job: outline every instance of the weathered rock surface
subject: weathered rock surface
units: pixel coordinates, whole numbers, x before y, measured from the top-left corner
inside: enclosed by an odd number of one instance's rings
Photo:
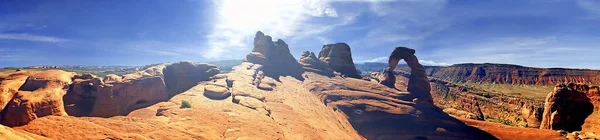
[[[212,99],[224,99],[232,95],[230,93],[228,88],[223,86],[217,85],[206,85],[204,91],[204,96],[205,96]]]
[[[296,60],[291,54],[287,44],[283,40],[279,39],[275,42],[273,42],[272,37],[258,31],[255,36],[254,41],[254,47],[251,53],[245,57],[244,62],[249,62],[255,64],[259,64],[264,67],[264,74],[277,79],[281,76],[291,76],[297,79],[302,80],[301,74],[303,73],[303,70]]]
[[[337,44],[332,44],[324,45],[322,49],[319,54],[319,59],[326,64],[333,70],[339,72],[343,75],[354,78],[361,78],[357,71],[352,58],[350,46],[345,43],[335,43]]]
[[[207,80],[219,72],[216,66],[205,64],[197,64],[189,62],[180,62],[157,65],[141,71],[123,76],[110,75],[104,78],[100,78],[90,74],[78,74],[56,70],[51,70],[35,72],[18,71],[12,74],[0,76],[0,91],[2,91],[0,98],[1,108],[0,121],[3,125],[12,126],[17,126],[24,125],[35,119],[46,116],[67,116],[67,114],[74,116],[85,116],[108,117],[120,115],[126,115],[130,112],[137,109],[149,106],[156,103],[167,100],[178,91],[184,91],[196,85],[199,81]]]
[[[600,133],[600,106],[600,95],[598,86],[590,86],[583,84],[576,84],[573,83],[569,84],[558,84],[552,92],[547,96],[543,114],[543,118],[541,124],[540,129],[564,130],[569,131],[580,131]]]
[[[180,92],[185,91],[194,86],[201,81],[209,80],[209,77],[216,75],[220,72],[215,66],[208,64],[196,64],[191,62],[183,61],[182,62],[157,65],[135,73],[125,75],[121,78],[114,76],[107,76],[105,79],[110,82],[104,83],[101,78],[83,79],[76,79],[65,98],[67,112],[71,115],[76,116],[85,116],[108,117],[120,115],[126,115],[132,111],[140,108],[149,106],[158,102],[165,101],[170,97]]]
[[[1,114],[3,116],[1,121],[3,125],[10,126],[17,126],[26,124],[37,118],[52,115],[63,116],[67,115],[64,108],[62,97],[67,93],[68,85],[72,83],[71,79],[75,73],[71,73],[58,70],[43,71],[45,72],[32,73],[20,87],[19,90],[3,109]]]
[[[0,125],[0,138],[10,140],[42,140],[49,139],[44,137],[38,135],[32,134],[25,132],[21,132],[5,126]]]
[[[384,76],[380,83],[386,86],[393,88],[395,87],[396,76],[393,72],[400,60],[404,59],[405,61],[411,69],[411,73],[409,79],[410,79],[407,86],[407,91],[415,95],[418,100],[425,103],[429,104],[433,104],[433,100],[430,93],[431,87],[423,66],[419,62],[417,58],[414,54],[415,50],[409,48],[403,47],[396,47],[391,54],[389,58],[388,66],[385,71]]]
[[[168,91],[169,96],[186,91],[190,88],[198,84],[199,81],[203,81],[210,80],[210,77],[216,75],[221,71],[215,66],[210,64],[200,63],[202,64],[196,64],[192,62],[184,61],[182,62],[176,63],[166,66],[163,71],[164,77],[164,82]]]
[[[333,76],[334,74],[333,70],[325,63],[316,57],[314,53],[308,51],[304,51],[306,52],[303,52],[302,56],[299,60],[299,64],[303,67],[305,71],[319,73],[317,74],[328,76]]]
[[[12,100],[14,96],[18,91],[20,87],[24,84],[28,76],[32,74],[25,72],[17,72],[12,74],[4,75],[0,76],[0,110],[3,110],[6,105]],[[2,120],[3,115],[0,115],[0,120]]]

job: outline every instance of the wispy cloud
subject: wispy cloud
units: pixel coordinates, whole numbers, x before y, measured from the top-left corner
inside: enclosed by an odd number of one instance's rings
[[[388,57],[376,57],[374,58],[368,59],[358,60],[354,62],[359,63],[374,62],[386,62],[388,61]]]
[[[295,35],[300,30],[299,27],[308,20],[313,17],[337,17],[338,15],[335,9],[329,5],[327,1],[321,0],[312,0],[308,1],[302,0],[288,0],[284,1],[276,0],[260,0],[256,1],[238,0],[225,0],[221,1],[215,1],[216,7],[215,23],[211,33],[207,36],[208,40],[208,48],[204,54],[205,58],[216,58],[221,57],[226,50],[245,48],[250,44],[251,37],[256,31],[260,30],[276,38],[283,38]]]
[[[16,34],[0,33],[0,39],[9,40],[22,40],[26,41],[43,42],[49,42],[51,43],[64,42],[69,40],[61,38],[49,36],[36,35],[28,34]]]
[[[554,41],[556,40],[556,36],[547,36],[549,37],[537,38],[526,38],[519,41],[515,42],[516,45],[521,46],[525,46],[540,45],[547,44],[549,42]]]
[[[144,40],[142,41],[136,41],[128,43],[127,44],[128,48],[134,51],[151,54],[151,55],[166,56],[173,56],[194,55],[201,54],[201,48],[195,46],[190,44],[185,44],[185,45],[173,43],[149,40]]]
[[[375,3],[391,1],[394,0],[288,0],[284,1],[278,0],[259,0],[255,1],[235,0],[215,1],[216,10],[214,26],[211,33],[207,35],[208,41],[208,47],[204,50],[203,57],[208,58],[221,58],[226,50],[249,50],[253,34],[259,30],[276,38],[285,39],[290,44],[298,43],[299,40],[317,42],[333,42],[325,36],[320,36],[322,34],[340,27],[353,23],[357,14],[347,14],[341,15],[336,7],[331,4],[336,3]],[[306,43],[302,43],[299,45],[306,45]],[[320,21],[313,21],[316,19]]]
[[[600,1],[594,0],[577,0],[576,2],[578,6],[592,14],[596,16],[600,16]]]

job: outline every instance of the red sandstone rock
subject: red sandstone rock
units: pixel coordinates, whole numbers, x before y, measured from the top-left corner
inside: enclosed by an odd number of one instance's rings
[[[517,85],[521,84],[528,85],[544,85],[553,86],[562,83],[583,83],[596,85],[600,84],[600,71],[598,70],[575,69],[553,68],[536,68],[504,64],[492,64],[486,63],[484,64],[458,64],[450,66],[426,66],[425,70],[428,76],[430,76],[453,82],[466,82],[477,83],[484,82],[502,84],[510,84]],[[401,66],[400,69],[409,71],[409,68],[405,66]]]
[[[542,121],[539,129],[565,130],[568,131],[584,131],[600,133],[599,124],[600,114],[598,109],[600,105],[600,94],[598,94],[598,86],[590,86],[583,84],[572,84],[560,84],[555,87],[554,91],[547,95]]]
[[[337,44],[332,44],[324,45],[322,49],[319,54],[319,59],[326,64],[333,70],[339,72],[343,75],[354,78],[361,78],[355,66],[352,58],[350,46],[348,44],[344,43],[335,43]]]
[[[65,116],[68,114],[64,111],[63,98],[68,89],[68,85],[72,83],[71,79],[75,74],[57,70],[50,70],[33,74],[28,77],[24,84],[20,87],[18,92],[14,96],[12,100],[8,103],[2,112],[3,116],[1,121],[3,125],[14,126],[24,125],[37,118],[50,115]]]

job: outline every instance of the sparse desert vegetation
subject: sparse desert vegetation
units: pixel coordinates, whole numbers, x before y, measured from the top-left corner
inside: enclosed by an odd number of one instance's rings
[[[190,101],[188,100],[181,100],[181,108],[192,108],[192,105]]]

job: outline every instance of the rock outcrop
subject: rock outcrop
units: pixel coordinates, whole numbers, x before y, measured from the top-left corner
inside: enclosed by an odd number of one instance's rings
[[[431,87],[424,68],[419,62],[417,58],[414,54],[415,50],[409,48],[403,47],[396,47],[391,54],[389,58],[388,65],[384,73],[384,76],[380,83],[389,87],[394,88],[395,86],[396,77],[393,71],[394,71],[400,60],[404,59],[407,64],[410,67],[411,71],[407,88],[408,92],[415,94],[419,101],[430,104],[433,104],[433,100],[430,93]]]
[[[297,79],[301,80],[303,79],[301,75],[303,70],[296,60],[291,54],[287,44],[283,40],[279,39],[275,42],[272,41],[272,37],[258,31],[255,36],[254,41],[254,47],[251,53],[246,56],[243,62],[249,62],[255,64],[259,64],[264,67],[264,74],[277,79],[281,76],[291,76]]]
[[[185,91],[194,86],[199,82],[209,80],[211,76],[218,74],[219,70],[214,65],[206,64],[196,64],[192,62],[182,61],[182,62],[157,65],[135,73],[125,75],[121,78],[114,76],[109,76],[105,77],[106,83],[100,78],[91,77],[88,79],[76,79],[65,98],[66,108],[69,115],[78,116],[85,116],[108,117],[122,115],[126,115],[132,111],[140,108],[149,106],[158,102],[165,101],[174,95]]]
[[[62,97],[66,94],[69,86],[72,82],[71,79],[75,73],[71,73],[58,70],[43,71],[45,72],[32,73],[20,87],[12,99],[6,105],[2,111],[2,124],[8,126],[17,126],[26,124],[37,118],[51,115],[66,116],[67,114],[64,108]],[[12,92],[14,92],[13,88]]]
[[[541,124],[540,129],[564,130],[567,131],[582,131],[600,133],[600,95],[598,86],[590,86],[583,84],[577,84],[571,83],[569,84],[558,84],[552,92],[547,96],[543,114],[543,118]]]
[[[178,63],[170,63],[157,65],[135,73],[125,75],[122,77],[114,75],[109,75],[104,78],[99,77],[89,74],[78,74],[57,70],[51,70],[35,72],[20,71],[12,74],[0,76],[0,91],[2,91],[0,98],[0,121],[3,125],[12,126],[17,126],[24,125],[39,117],[50,116],[85,116],[108,117],[121,115],[125,115],[134,110],[167,100],[174,95],[195,86],[198,82],[208,80],[220,71],[215,66],[207,64],[197,64],[190,62],[180,62]]]
[[[32,74],[25,72],[17,72],[11,74],[0,76],[0,110],[3,110],[9,102],[13,99],[14,95],[18,92],[19,88],[24,84],[28,76]],[[3,115],[0,114],[0,120],[2,120]]]
[[[350,46],[345,43],[335,43],[337,44],[332,44],[324,45],[322,49],[319,54],[319,59],[323,62],[327,64],[333,70],[339,72],[343,75],[354,78],[361,78],[355,66],[352,58]]]
[[[305,71],[312,72],[327,76],[334,76],[334,73],[332,69],[326,64],[316,57],[314,53],[308,51],[304,51],[306,52],[303,52],[302,56],[299,60],[299,64],[303,67]]]

